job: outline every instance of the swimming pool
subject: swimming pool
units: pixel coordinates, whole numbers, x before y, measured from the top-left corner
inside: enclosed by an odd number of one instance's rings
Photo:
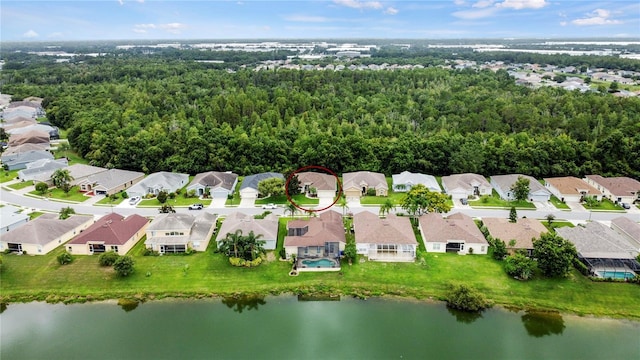
[[[603,278],[624,279],[630,279],[634,277],[635,273],[627,271],[597,271],[598,275]]]
[[[321,259],[312,259],[314,260],[308,259],[302,260],[301,263],[307,267],[311,267],[330,268],[337,266],[335,261],[330,259],[323,258]]]

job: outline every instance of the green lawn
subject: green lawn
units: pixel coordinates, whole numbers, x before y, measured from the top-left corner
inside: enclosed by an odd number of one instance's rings
[[[42,197],[53,199],[51,200],[59,200],[75,202],[83,202],[89,198],[83,194],[85,193],[79,191],[79,186],[73,186],[70,191],[66,195],[61,189],[55,188],[50,188],[48,194],[46,194]],[[42,196],[35,190],[28,193],[37,196]]]
[[[44,212],[40,212],[34,211],[30,213],[29,212],[29,216],[30,220],[32,220],[44,214]]]
[[[239,190],[243,181],[244,181],[244,177],[243,176],[239,176],[235,190],[231,199],[228,198],[225,203],[226,206],[238,206],[241,200],[239,192]]]
[[[551,194],[550,201],[554,206],[555,207],[560,210],[570,210],[570,207],[565,203],[559,200],[556,196],[552,195]]]
[[[126,297],[149,299],[167,296],[206,296],[251,293],[275,294],[283,292],[304,293],[320,291],[360,296],[390,295],[421,299],[442,299],[450,283],[465,283],[478,289],[496,304],[520,307],[557,310],[582,314],[640,319],[640,308],[637,301],[640,297],[640,287],[633,284],[593,282],[574,271],[565,279],[548,279],[536,278],[527,282],[517,281],[506,275],[501,264],[489,256],[444,254],[425,254],[423,261],[412,263],[399,263],[357,262],[351,266],[344,264],[341,273],[302,273],[298,276],[288,276],[291,263],[278,261],[267,262],[256,268],[235,268],[221,255],[209,251],[186,256],[143,257],[133,249],[136,272],[128,278],[117,278],[112,269],[98,266],[98,256],[77,256],[71,265],[59,266],[55,257],[64,249],[60,247],[50,254],[42,256],[27,256],[5,255],[0,280],[0,302],[41,300],[56,301],[79,301]]]
[[[504,208],[508,209],[512,207],[516,207],[516,209],[534,209],[536,208],[534,204],[530,202],[526,201],[509,201],[501,199],[494,189],[491,196],[484,195],[478,200],[473,201],[469,201],[469,205],[473,207],[497,207]]]
[[[56,151],[54,155],[55,158],[58,159],[63,157],[67,157],[68,159],[68,163],[69,165],[78,164],[87,164],[90,162],[89,161],[83,158],[73,150],[69,150],[65,151]]]
[[[391,199],[395,205],[399,205],[407,194],[403,192],[397,192],[389,191],[388,196],[364,196],[360,198],[360,203],[363,205],[381,205],[385,203],[387,199]]]
[[[584,202],[582,204],[585,209],[597,211],[615,211],[624,212],[624,210],[621,206],[617,205],[608,199],[604,198],[602,201],[598,202],[592,207],[588,206],[588,204]]]
[[[34,185],[33,182],[34,181],[24,181],[13,184],[7,186],[12,189],[17,190],[23,189]]]
[[[173,199],[167,199],[166,203],[172,206],[183,207],[198,203],[202,203],[205,207],[211,204],[212,199],[200,199],[196,197],[194,198],[186,198],[182,195],[178,195]],[[137,206],[144,207],[159,207],[163,205],[155,198],[151,199],[144,199],[139,202]]]
[[[562,227],[574,227],[576,226],[572,223],[568,221],[555,221],[557,220],[552,221],[551,225],[549,225],[548,221],[544,220],[540,220],[546,228],[550,230]]]
[[[289,202],[285,194],[278,196],[273,196],[266,198],[261,199],[257,199],[255,202],[256,205],[260,205],[272,203],[275,204],[288,204]],[[297,204],[300,205],[315,205],[319,204],[319,200],[316,198],[308,198],[302,194],[292,196],[292,200]]]
[[[117,205],[123,202],[125,200],[118,192],[116,199],[112,201],[110,197],[108,196],[106,196],[102,199],[95,203],[97,205]]]
[[[1,170],[0,173],[0,183],[2,183],[10,181],[15,179],[19,170],[13,170],[9,171],[5,170]]]

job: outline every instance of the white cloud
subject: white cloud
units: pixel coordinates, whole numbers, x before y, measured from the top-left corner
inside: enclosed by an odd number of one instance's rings
[[[124,1],[122,0],[118,0],[118,1],[120,5],[124,5]]]
[[[526,9],[528,8],[533,9],[539,9],[544,7],[550,4],[545,0],[506,0],[495,5],[498,7],[505,8],[509,8],[517,10]]]
[[[485,8],[474,10],[463,10],[452,13],[453,16],[459,18],[469,20],[477,19],[491,16],[495,14],[499,10],[494,7]]]
[[[560,24],[562,26],[566,26],[568,23],[565,21],[561,21]]]
[[[573,20],[572,24],[580,26],[601,25],[611,25],[622,24],[622,21],[613,19],[610,19],[611,14],[608,10],[602,9],[597,9],[583,18]]]
[[[460,6],[465,5],[466,3],[466,1],[464,0],[454,0],[454,4]]]
[[[33,30],[31,29],[29,30],[23,34],[23,37],[30,38],[34,38],[39,36],[39,34]]]
[[[477,8],[485,8],[490,6],[493,5],[494,1],[495,0],[480,0],[472,5],[472,7]]]
[[[328,18],[320,16],[297,15],[296,15],[290,15],[284,17],[284,20],[294,22],[301,22],[318,23],[327,22],[331,21]]]
[[[383,8],[382,2],[374,1],[370,1],[350,0],[333,0],[334,3],[340,5],[352,8],[359,9],[379,9]]]
[[[388,7],[384,13],[390,15],[395,15],[400,11],[395,8],[391,7],[389,7],[389,9]]]
[[[167,24],[162,24],[158,25],[158,27],[170,33],[176,34],[180,33],[182,29],[186,28],[186,25],[181,23],[169,23]]]

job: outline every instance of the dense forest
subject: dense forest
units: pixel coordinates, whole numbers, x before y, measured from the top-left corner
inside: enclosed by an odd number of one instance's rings
[[[75,150],[96,165],[149,172],[164,170],[194,173],[210,170],[233,171],[242,175],[265,171],[287,171],[306,165],[322,165],[339,172],[362,170],[380,171],[388,175],[406,170],[438,175],[465,172],[477,172],[488,176],[516,172],[539,177],[590,174],[640,176],[640,99],[615,97],[608,94],[571,92],[556,88],[531,89],[517,85],[506,71],[447,70],[437,67],[412,70],[380,71],[298,71],[294,70],[258,71],[243,69],[228,71],[217,66],[171,57],[98,57],[69,63],[33,63],[28,66],[19,66],[8,61],[2,72],[2,92],[12,94],[15,101],[28,96],[42,96],[49,120],[67,131],[68,137]]]

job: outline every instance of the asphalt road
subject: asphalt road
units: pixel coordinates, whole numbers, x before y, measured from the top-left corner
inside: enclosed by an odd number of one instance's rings
[[[0,202],[30,208],[37,211],[47,211],[58,212],[61,208],[70,206],[79,214],[104,215],[113,212],[126,216],[134,213],[148,217],[152,217],[158,214],[158,208],[111,207],[77,204],[71,204],[25,196],[0,188]],[[626,213],[576,210],[569,211],[553,210],[518,210],[518,217],[522,217],[544,219],[550,213],[554,215],[557,220],[585,221],[590,220],[607,221],[620,216],[625,216],[636,222],[640,222],[640,210],[636,208]],[[451,214],[461,212],[472,217],[509,217],[509,210],[467,208],[452,208]],[[241,211],[248,214],[261,214],[264,210],[258,207],[248,208],[226,207],[210,207],[203,210],[222,215],[237,211]],[[352,213],[367,211],[378,213],[379,207],[372,206],[362,207],[351,206],[348,211]],[[284,214],[284,208],[269,210],[276,214]],[[196,212],[185,208],[176,208],[176,212]],[[335,206],[336,211],[342,212],[341,208]],[[399,208],[396,212],[403,212]]]

